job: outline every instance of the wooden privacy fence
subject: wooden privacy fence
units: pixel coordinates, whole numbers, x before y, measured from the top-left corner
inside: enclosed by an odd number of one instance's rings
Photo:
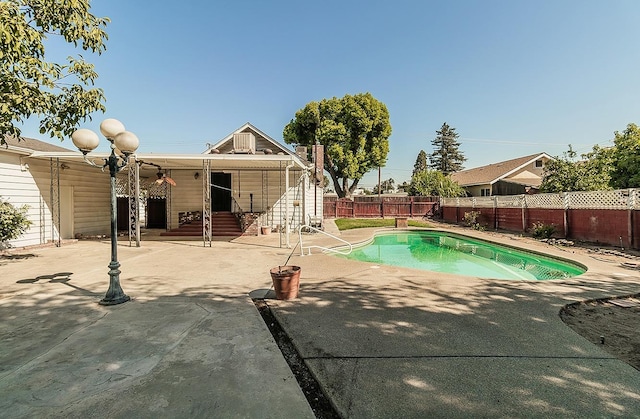
[[[489,229],[502,229],[512,231],[530,231],[534,224],[539,223],[556,226],[555,236],[571,239],[636,249],[640,248],[640,190],[634,189],[620,190],[526,195],[456,198],[441,198],[441,213],[444,221],[456,223],[463,222],[465,214],[474,211],[478,213],[477,222]]]
[[[324,197],[323,204],[323,214],[325,218],[368,218],[401,217],[419,217],[432,216],[437,213],[439,206],[439,197],[416,197],[404,196],[398,197],[356,196],[352,199],[346,198]]]

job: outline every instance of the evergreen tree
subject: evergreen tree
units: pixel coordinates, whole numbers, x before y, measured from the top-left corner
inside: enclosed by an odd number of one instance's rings
[[[428,169],[427,156],[426,152],[424,150],[420,150],[415,162],[412,177],[416,175],[418,173],[424,171]]]
[[[462,163],[467,160],[459,149],[460,144],[457,140],[459,134],[455,132],[455,128],[450,127],[445,121],[439,131],[436,131],[437,137],[431,142],[435,149],[431,156],[431,161],[430,168],[437,170],[446,175],[463,169]]]

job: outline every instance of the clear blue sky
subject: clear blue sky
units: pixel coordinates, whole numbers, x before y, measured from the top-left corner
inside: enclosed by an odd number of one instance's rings
[[[554,0],[348,1],[289,1],[199,0],[187,2],[111,0],[93,0],[92,13],[111,18],[107,50],[102,56],[84,54],[100,74],[97,85],[105,90],[107,114],[97,114],[86,127],[96,129],[104,117],[116,117],[141,138],[140,152],[198,153],[248,121],[281,142],[283,128],[307,102],[369,91],[389,108],[392,131],[387,165],[382,170],[382,179],[409,180],[418,151],[433,152],[431,141],[444,121],[457,129],[468,168],[539,152],[561,155],[571,143],[578,152],[588,152],[594,144],[610,145],[614,131],[623,131],[628,123],[640,123],[640,0]],[[54,44],[47,53],[64,57],[74,52]],[[371,188],[377,181],[377,172],[366,176],[360,184]],[[23,135],[43,139],[34,127],[26,125]],[[70,140],[61,145],[73,148]]]

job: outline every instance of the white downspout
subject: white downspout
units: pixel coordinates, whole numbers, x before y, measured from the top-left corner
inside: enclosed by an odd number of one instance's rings
[[[286,244],[287,248],[291,248],[290,239],[290,222],[289,218],[290,214],[289,199],[289,169],[293,167],[294,163],[293,158],[285,168],[285,221],[286,219],[285,226]]]

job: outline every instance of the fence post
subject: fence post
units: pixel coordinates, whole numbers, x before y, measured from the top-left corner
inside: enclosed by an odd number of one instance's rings
[[[493,209],[494,225],[494,229],[497,231],[499,227],[498,217],[497,210],[497,202],[498,196],[494,196],[496,195],[492,196],[493,204]]]
[[[384,218],[384,198],[380,198],[380,213],[382,218]]]
[[[561,194],[562,196],[564,213],[563,218],[564,236],[567,240],[569,237],[569,223],[568,219],[569,203],[570,201],[568,192],[562,192]]]
[[[629,247],[632,248],[634,247],[633,222],[633,209],[635,205],[635,191],[632,187],[627,191],[629,192],[628,201],[628,233]]]
[[[413,218],[413,207],[414,197],[411,197],[410,202],[410,218]]]
[[[527,221],[526,218],[526,201],[525,196],[524,194],[520,196],[521,203],[521,207],[522,227],[522,232],[526,232]]]

